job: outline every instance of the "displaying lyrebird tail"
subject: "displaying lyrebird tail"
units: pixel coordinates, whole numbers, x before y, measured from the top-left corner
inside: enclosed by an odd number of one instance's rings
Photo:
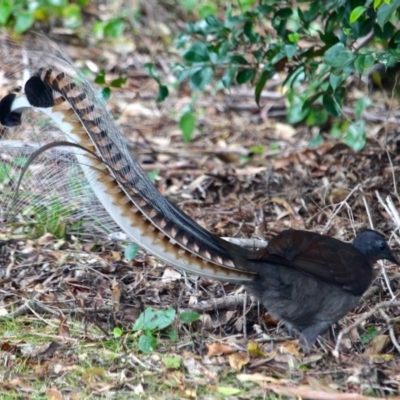
[[[235,248],[236,246],[223,241],[202,228],[164,198],[156,189],[129,151],[125,141],[110,113],[106,109],[104,102],[97,96],[95,91],[73,66],[69,59],[59,52],[51,53],[39,51],[25,51],[30,61],[31,77],[25,83],[23,93],[19,96],[10,94],[1,100],[0,121],[5,126],[19,125],[22,113],[27,109],[33,108],[49,116],[70,142],[82,146],[74,149],[77,159],[83,170],[97,197],[114,220],[129,236],[143,248],[176,267],[205,276],[242,281],[250,280],[252,274],[235,268],[232,259],[223,246]]]
[[[30,76],[25,82],[21,95],[9,94],[0,101],[0,122],[5,126],[12,127],[22,123],[22,114],[29,108],[46,114],[65,135],[66,140],[47,145],[42,150],[56,146],[70,146],[95,194],[115,222],[136,242],[145,249],[175,267],[207,277],[234,282],[244,283],[272,313],[283,320],[290,327],[302,332],[302,345],[311,346],[319,334],[353,308],[372,281],[372,263],[378,259],[387,259],[397,262],[384,239],[378,232],[368,230],[360,233],[352,245],[310,232],[290,230],[283,232],[271,240],[267,248],[258,252],[248,250],[220,239],[200,226],[159,193],[130,152],[113,118],[90,84],[76,70],[68,58],[56,49],[49,51],[24,50],[29,61]],[[10,54],[23,51],[10,45],[8,56],[12,65],[14,59]]]

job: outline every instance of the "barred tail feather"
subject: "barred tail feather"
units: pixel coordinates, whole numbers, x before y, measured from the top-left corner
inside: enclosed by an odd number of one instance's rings
[[[27,52],[32,64],[32,77],[27,80],[24,87],[24,92],[21,96],[9,95],[0,101],[0,122],[7,126],[15,126],[21,122],[21,114],[28,109],[34,109],[48,116],[63,133],[69,142],[78,144],[80,148],[73,148],[76,158],[98,199],[117,224],[136,242],[146,250],[176,267],[207,277],[241,282],[251,280],[253,274],[236,268],[222,241],[202,228],[177,208],[168,202],[156,189],[131,154],[110,113],[107,112],[103,101],[97,97],[94,89],[74,68],[68,59],[58,51],[53,53],[33,51]]]

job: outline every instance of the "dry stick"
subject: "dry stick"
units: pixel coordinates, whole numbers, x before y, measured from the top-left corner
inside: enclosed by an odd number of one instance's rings
[[[68,314],[75,313],[84,315],[89,313],[112,312],[112,307],[86,308],[88,309],[77,308],[73,309],[60,309],[54,310],[46,306],[42,303],[34,299],[27,301],[13,312],[9,314],[0,316],[0,321],[13,319],[20,316],[25,315],[30,311],[37,315],[34,311],[34,309],[40,310],[44,314],[49,314],[54,315],[58,317],[60,314]]]
[[[38,308],[43,311],[50,312],[53,314],[54,314],[53,310],[41,304],[39,307],[39,302],[33,301],[33,308],[32,305],[30,303],[32,302],[30,301],[28,302],[26,302],[26,307],[39,319],[46,324],[54,328],[58,328],[58,326],[52,323],[45,319],[40,315],[36,312],[35,308]],[[58,316],[61,314],[56,312],[55,314]]]
[[[396,178],[392,161],[389,151],[385,148],[391,168],[392,177],[394,190],[398,200],[400,202],[399,194],[397,188],[396,182]],[[389,118],[389,114],[392,109],[393,102],[395,97],[395,92],[398,82],[399,76],[398,72],[395,76],[395,81],[393,85],[389,107],[387,115],[387,119]],[[385,146],[386,148],[387,134],[387,128],[388,124],[386,120],[385,127]],[[400,224],[397,224],[399,228]]]
[[[396,295],[394,294],[390,284],[390,281],[388,277],[382,261],[380,261],[379,264],[381,268],[381,272],[384,277],[385,282],[389,292],[392,298],[392,300],[396,300]],[[395,214],[393,214],[390,208],[385,204],[378,191],[375,191],[376,195],[378,199],[378,200],[385,209],[386,211],[391,217],[394,222],[396,222],[396,219]]]
[[[380,267],[381,273],[383,276],[388,290],[391,295],[393,301],[396,298],[391,287],[389,278],[388,278],[387,274],[383,261],[379,260],[378,263]],[[368,204],[365,197],[364,192],[362,196],[365,208],[368,216],[369,222],[371,229],[374,229],[374,227]]]
[[[342,202],[338,205],[336,209],[331,216],[325,225],[325,226],[321,232],[322,235],[326,230],[327,230],[331,223],[331,222],[336,216],[343,207],[346,203],[347,205],[347,201],[353,194],[353,193],[360,189],[361,185],[362,184],[358,184],[356,187],[351,190],[351,191]]]
[[[362,317],[358,318],[354,323],[341,330],[338,336],[337,342],[335,348],[332,352],[335,358],[339,358],[339,347],[342,339],[344,335],[348,334],[351,330],[357,327],[364,321],[373,315],[377,311],[383,308],[400,307],[400,301],[392,302],[394,301],[385,301],[378,304],[373,308],[369,311],[365,313]]]
[[[231,243],[241,246],[249,248],[264,248],[268,245],[268,241],[257,239],[236,238],[228,237],[223,237],[221,238]]]
[[[393,328],[394,322],[398,319],[396,318],[392,319],[386,314],[384,310],[380,309],[379,311],[382,317],[385,321],[387,324],[389,328],[389,335],[393,345],[394,345],[400,355],[400,345],[397,340],[394,331],[394,326]]]

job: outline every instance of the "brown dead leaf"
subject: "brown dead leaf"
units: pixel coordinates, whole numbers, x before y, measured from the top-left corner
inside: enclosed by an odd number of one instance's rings
[[[190,357],[184,357],[183,360],[183,364],[187,370],[190,375],[197,375],[201,376],[211,383],[213,383],[217,382],[218,378],[218,374],[217,373],[210,370],[205,367],[198,361],[192,356],[188,356]]]
[[[208,357],[212,357],[218,355],[226,355],[234,353],[234,349],[233,349],[228,345],[221,343],[216,342],[214,343],[208,343],[206,344],[207,350],[207,355]]]
[[[300,399],[319,400],[377,400],[377,397],[370,397],[355,393],[341,393],[337,392],[335,393],[325,392],[321,390],[314,390],[307,386],[302,386],[292,387],[276,384],[266,383],[262,382],[260,385],[263,389],[272,391],[278,394],[289,396],[295,396]]]
[[[253,382],[258,384],[267,382],[270,383],[282,383],[282,380],[277,379],[267,375],[264,375],[260,373],[257,373],[253,374],[240,374],[236,375],[236,377],[239,381],[244,382]]]
[[[329,376],[319,379],[316,378],[308,375],[307,380],[311,388],[314,390],[333,393],[341,393],[336,390],[330,386],[331,381]]]
[[[28,392],[32,391],[32,387],[31,386],[26,384],[23,380],[19,378],[16,378],[11,380],[3,382],[0,382],[0,387],[7,388],[19,388],[23,389],[24,392]]]
[[[25,349],[21,349],[21,351],[25,357],[36,358],[38,357],[43,358],[48,358],[46,359],[52,358],[54,354],[61,346],[59,343],[55,342],[50,342],[38,347],[30,347]]]
[[[236,370],[236,371],[240,371],[243,367],[244,366],[248,364],[250,360],[250,356],[248,354],[242,353],[236,353],[229,355],[228,359],[230,366]]]
[[[41,245],[45,245],[50,243],[54,241],[57,238],[52,234],[50,233],[46,233],[38,239],[37,240],[37,244]]]
[[[302,358],[302,355],[299,350],[298,344],[298,340],[292,340],[294,341],[290,341],[282,343],[280,347],[280,351],[284,354],[287,354],[295,356],[297,358]]]
[[[181,371],[174,371],[173,373],[169,375],[172,379],[174,379],[181,391],[184,391],[186,387],[185,376]]]
[[[389,340],[389,336],[387,335],[378,335],[372,339],[366,351],[368,355],[380,354],[383,350],[387,344]]]
[[[121,288],[119,282],[114,278],[111,283],[112,295],[112,299],[113,307],[115,312],[119,311],[120,307],[121,292]]]
[[[93,367],[88,369],[83,373],[81,377],[85,382],[90,384],[90,383],[104,379],[106,375],[106,370],[105,372],[104,368],[98,367]]]
[[[332,190],[329,196],[329,200],[331,204],[336,204],[342,202],[347,197],[350,192],[348,189],[340,188],[336,188]]]
[[[166,267],[162,275],[162,279],[161,277],[163,283],[169,283],[181,279],[182,277],[181,273],[175,269],[168,267]]]
[[[71,337],[68,325],[66,323],[66,317],[65,317],[60,314],[59,316],[60,324],[58,330],[58,335],[62,337],[67,338]]]
[[[279,322],[277,319],[273,318],[270,314],[266,313],[263,313],[262,318],[268,325],[277,326]]]
[[[52,387],[46,391],[46,396],[48,400],[63,400],[63,396],[61,392],[56,389],[58,388]]]
[[[291,125],[290,125],[283,123],[276,123],[275,128],[275,133],[278,137],[282,139],[287,140],[291,139],[297,132],[295,128]]]
[[[286,200],[282,198],[276,197],[272,197],[270,201],[277,204],[282,205],[290,215],[296,215],[296,213],[290,203]]]
[[[382,364],[387,363],[393,360],[396,357],[392,354],[373,354],[375,355],[371,355],[370,360],[375,364]]]

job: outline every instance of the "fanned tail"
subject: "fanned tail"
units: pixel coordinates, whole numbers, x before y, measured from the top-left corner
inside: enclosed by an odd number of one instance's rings
[[[173,266],[207,277],[244,282],[254,278],[251,273],[235,267],[232,252],[239,254],[245,250],[221,240],[201,227],[179,209],[171,204],[159,193],[130,152],[112,116],[107,110],[103,100],[98,97],[94,89],[74,67],[68,58],[58,50],[53,48],[51,52],[32,49],[28,51],[11,44],[9,54],[23,52],[29,60],[31,75],[25,82],[23,93],[19,95],[9,94],[0,101],[0,122],[6,126],[16,126],[20,124],[22,114],[29,109],[37,110],[48,116],[63,133],[67,141],[79,145],[73,149],[75,156],[95,194],[117,225],[142,247]]]

